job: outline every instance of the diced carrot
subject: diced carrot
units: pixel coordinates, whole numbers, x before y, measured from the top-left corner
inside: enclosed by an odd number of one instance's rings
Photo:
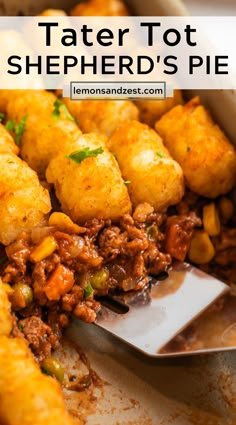
[[[74,282],[74,276],[73,272],[63,265],[61,264],[60,263],[52,273],[47,282],[44,288],[45,293],[48,299],[52,301],[53,300],[57,301],[61,298],[60,297],[64,295],[72,289]]]
[[[174,258],[180,261],[184,261],[188,251],[190,243],[190,237],[183,230],[178,224],[172,224],[167,228],[165,246],[165,251],[168,253]]]

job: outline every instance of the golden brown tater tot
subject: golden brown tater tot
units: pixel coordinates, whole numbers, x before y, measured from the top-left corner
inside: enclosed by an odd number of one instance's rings
[[[236,153],[233,146],[219,127],[213,121],[210,115],[204,107],[200,103],[200,99],[196,97],[186,104],[177,106],[162,117],[156,124],[156,129],[163,139],[165,145],[174,159],[180,164],[183,170],[187,186],[193,191],[200,195],[211,198],[214,198],[231,190],[236,180]]]
[[[160,119],[162,115],[169,111],[170,109],[179,104],[183,104],[182,94],[180,90],[175,90],[173,97],[167,98],[163,100],[139,100],[135,102],[135,103],[139,110],[140,114],[140,121],[147,124],[151,127],[154,127],[156,121]]]
[[[139,116],[139,112],[138,109],[132,101],[126,100],[121,101],[103,100],[93,100],[73,101],[68,98],[62,98],[62,100],[66,105],[71,114],[75,117],[81,131],[85,133],[94,132],[110,137],[114,130],[122,124],[132,120],[138,120]]]
[[[178,163],[173,160],[164,146],[161,139],[156,132],[146,125],[135,121],[133,121],[118,128],[113,134],[108,143],[109,150],[116,154],[123,178],[128,181],[128,188],[132,204],[135,206],[141,203],[146,202],[153,206],[156,211],[165,211],[168,206],[176,204],[181,200],[184,192],[184,184],[182,171]]]
[[[73,16],[128,16],[129,14],[128,10],[124,4],[121,0],[90,0],[79,4],[72,9],[70,13]]]
[[[9,133],[4,126],[5,125],[0,124],[0,153],[3,152],[8,152],[16,155],[19,153],[19,149],[11,135]]]
[[[117,220],[124,214],[130,212],[131,208],[128,192],[123,180],[116,160],[112,154],[106,148],[104,142],[105,138],[99,134],[92,134],[81,135],[76,141],[73,147],[66,153],[69,154],[75,151],[79,151],[87,147],[93,150],[102,147],[104,152],[94,157],[87,158],[78,164],[61,154],[52,159],[46,171],[46,176],[49,183],[54,183],[56,194],[61,204],[62,210],[71,217],[73,221],[80,223],[95,217],[98,218]]]
[[[36,226],[41,224],[44,220],[46,214],[50,211],[51,207],[49,192],[40,185],[37,174],[23,161],[15,155],[6,152],[0,154],[1,167],[0,168],[0,220],[1,224],[0,231],[0,242],[6,245],[13,241],[18,234],[22,231],[30,231]]]
[[[5,335],[9,335],[12,329],[12,319],[10,310],[11,310],[10,302],[9,302],[7,294],[5,290],[1,278],[0,281],[0,336]]]
[[[21,424],[28,425],[75,425],[74,419],[70,416],[66,409],[60,385],[55,379],[42,374],[31,353],[23,339],[17,338],[11,338],[4,336],[0,336],[0,419],[4,424],[11,425],[17,425]]]

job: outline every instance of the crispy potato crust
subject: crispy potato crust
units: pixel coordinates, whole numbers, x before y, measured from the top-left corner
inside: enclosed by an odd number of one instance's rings
[[[3,152],[8,152],[16,155],[19,153],[19,149],[15,143],[14,139],[12,137],[6,129],[1,123],[0,125],[0,153]]]
[[[91,0],[85,3],[79,4],[72,9],[70,14],[73,16],[129,16],[128,10],[124,4],[121,0]]]
[[[23,339],[17,338],[9,338],[5,336],[0,336],[0,412],[1,420],[4,424],[13,425],[17,425],[21,424],[28,425],[56,425],[75,425],[74,421],[66,410],[60,385],[55,379],[42,374],[31,353]]]
[[[174,96],[163,100],[139,100],[135,102],[139,110],[140,114],[140,121],[147,124],[151,127],[155,127],[155,122],[160,119],[162,115],[169,111],[170,109],[179,104],[183,104],[182,94],[180,90],[174,90]]]
[[[0,336],[2,335],[6,335],[6,336],[10,334],[12,328],[11,307],[8,297],[4,289],[3,284],[1,278],[0,280]]]
[[[104,142],[104,137],[92,133],[79,137],[72,148],[68,150],[67,154],[89,147],[90,149],[103,148],[104,152],[96,157],[90,157],[77,164],[70,159],[65,157],[65,154],[60,154],[51,161],[46,172],[46,176],[49,183],[53,183],[63,211],[70,216],[73,221],[81,223],[89,219],[95,218],[111,219],[115,221],[124,214],[130,212],[131,206],[129,196],[118,166],[117,162],[114,157],[106,148]]]
[[[67,152],[71,145],[82,134],[75,122],[62,119],[58,120],[48,117],[41,121],[34,117],[29,117],[26,122],[25,132],[24,133],[21,140],[21,157],[29,164],[32,169],[36,171],[41,178],[44,178],[46,169],[51,159],[59,153]]]
[[[136,121],[124,125],[116,130],[108,142],[109,149],[116,154],[123,178],[130,181],[128,188],[132,203],[135,206],[141,203],[146,202],[153,206],[156,211],[165,211],[168,206],[176,204],[180,201],[184,193],[183,173],[180,167],[170,156],[168,151],[164,146],[161,139],[156,132],[147,126]]]
[[[18,123],[24,115],[29,115],[38,119],[42,123],[43,121],[51,116],[54,109],[54,104],[57,98],[53,93],[45,90],[26,90],[18,91],[16,90],[15,96],[10,92],[10,97],[6,107],[8,117],[12,119]],[[60,118],[65,118],[64,112],[60,110]]]
[[[137,120],[139,116],[138,108],[136,107],[134,103],[128,100],[119,101],[105,100],[72,101],[68,98],[63,98],[63,100],[71,114],[75,117],[78,124],[83,133],[95,132],[109,137],[116,128],[126,122],[133,120]]]
[[[210,115],[204,107],[200,103],[200,99],[196,97],[186,104],[177,106],[162,117],[156,124],[156,129],[163,139],[165,145],[174,159],[180,164],[183,170],[187,186],[193,191],[200,195],[211,198],[215,198],[230,191],[235,183],[236,179],[236,153],[233,146],[218,126],[213,121]]]
[[[37,174],[23,161],[15,155],[8,153],[0,153],[1,164],[0,171],[0,220],[1,224],[0,231],[0,242],[7,245],[14,240],[17,235],[22,231],[32,230],[36,226],[40,224],[44,219],[45,215],[50,211],[51,207],[49,192],[40,185]]]

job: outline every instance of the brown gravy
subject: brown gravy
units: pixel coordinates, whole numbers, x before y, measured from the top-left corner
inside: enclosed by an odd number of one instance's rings
[[[231,347],[236,347],[236,296],[231,295],[227,295],[212,306],[190,325],[180,334],[176,337],[161,350],[162,353],[171,353],[183,351],[190,351],[214,348]]]

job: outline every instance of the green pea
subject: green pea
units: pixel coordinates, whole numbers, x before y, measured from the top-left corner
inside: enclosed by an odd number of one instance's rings
[[[16,284],[11,288],[13,289],[13,293],[11,295],[11,300],[13,309],[17,311],[18,310],[22,309],[30,305],[33,299],[33,293],[32,288],[28,285],[22,282]]]
[[[49,358],[45,358],[42,363],[41,366],[42,371],[46,374],[56,378],[60,383],[63,383],[64,377],[64,370],[63,368],[57,359],[50,357]]]
[[[157,225],[153,223],[153,224],[148,227],[147,227],[146,231],[147,229],[148,238],[153,241],[157,242],[159,233],[159,230]]]
[[[107,269],[103,268],[102,269],[98,271],[90,278],[90,282],[91,286],[95,289],[104,289],[106,286],[109,275],[109,273]]]

